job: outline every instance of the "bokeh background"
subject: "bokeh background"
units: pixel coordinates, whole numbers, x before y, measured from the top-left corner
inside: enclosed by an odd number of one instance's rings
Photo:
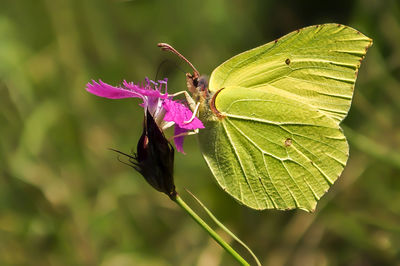
[[[298,211],[255,211],[239,205],[217,186],[199,151],[196,137],[187,137],[185,145],[186,155],[177,154],[175,160],[176,185],[181,194],[198,212],[202,211],[183,189],[188,188],[195,194],[230,228],[255,251],[264,265],[400,265],[400,1],[363,0],[349,1],[269,1],[225,0],[187,1],[137,0],[128,1],[106,0],[25,0],[0,0],[0,265],[99,265],[103,266],[136,265],[235,265],[234,261],[218,246],[180,209],[163,194],[156,192],[132,169],[118,162],[110,147],[128,152],[135,147],[141,132],[142,110],[137,106],[140,101],[129,99],[115,101],[92,96],[83,89],[90,79],[101,79],[111,84],[119,84],[123,79],[138,82],[147,77],[154,79],[169,77],[169,91],[185,90],[184,73],[191,70],[174,55],[158,50],[157,42],[168,42],[188,57],[202,73],[208,74],[223,61],[238,53],[273,40],[289,32],[308,25],[335,22],[352,26],[373,39],[374,43],[360,69],[352,107],[344,125],[350,145],[350,158],[344,173],[320,202],[314,214]],[[232,243],[247,259],[252,260],[241,247]]]

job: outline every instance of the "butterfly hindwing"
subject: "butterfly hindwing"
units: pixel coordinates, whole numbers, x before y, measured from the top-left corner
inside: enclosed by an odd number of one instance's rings
[[[337,123],[314,108],[299,102],[261,90],[232,87],[228,87],[219,92],[214,105],[220,112],[220,118],[216,120],[210,120],[205,125],[205,129],[199,135],[203,150],[203,154],[212,171],[221,187],[243,204],[256,209],[288,209],[299,208],[307,210],[314,210],[317,201],[328,189],[342,172],[348,157],[348,146],[345,138]]]

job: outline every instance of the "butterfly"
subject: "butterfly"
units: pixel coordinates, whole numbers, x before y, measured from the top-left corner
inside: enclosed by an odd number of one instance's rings
[[[338,24],[324,24],[302,28],[273,41],[235,56],[218,66],[211,74],[208,85],[195,70],[194,74],[187,74],[188,88],[198,106],[198,114],[205,127],[198,134],[201,151],[219,186],[239,202],[251,208],[259,210],[268,209],[288,210],[297,208],[309,211],[315,211],[317,202],[341,175],[349,156],[349,146],[339,123],[347,116],[351,103],[359,67],[368,49],[372,44],[372,40],[353,28]]]

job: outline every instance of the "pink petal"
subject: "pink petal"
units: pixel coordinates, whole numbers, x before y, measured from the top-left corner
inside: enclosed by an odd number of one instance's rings
[[[163,106],[166,111],[164,118],[165,121],[172,121],[176,123],[180,128],[189,130],[193,130],[199,128],[204,128],[204,127],[201,121],[196,117],[189,123],[184,122],[190,120],[193,114],[190,109],[181,103],[169,99],[165,99],[163,103]]]
[[[175,137],[174,139],[174,143],[177,150],[177,151],[182,153],[185,154],[183,148],[183,144],[185,135],[181,135],[183,136]],[[187,129],[182,128],[177,125],[175,125],[174,131],[174,135],[176,136],[180,134],[182,134],[188,131]]]
[[[128,82],[124,80],[123,85],[128,89],[138,94],[154,98],[167,98],[168,96],[167,94],[163,94],[158,90],[155,89],[150,86],[150,83],[147,83],[147,86],[145,86],[137,85],[132,82]]]
[[[99,80],[99,83],[95,82],[97,81],[92,80],[92,84],[90,83],[87,84],[86,89],[89,92],[100,97],[103,97],[111,99],[117,99],[133,97],[138,98],[142,98],[142,97],[139,93],[119,87],[115,87],[107,84]]]

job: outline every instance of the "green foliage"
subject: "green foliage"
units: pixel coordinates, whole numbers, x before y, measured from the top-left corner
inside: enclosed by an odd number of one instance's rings
[[[7,0],[1,3],[0,18],[0,265],[230,265],[234,262],[188,217],[162,194],[153,191],[137,173],[118,162],[116,156],[107,148],[116,148],[128,153],[140,137],[143,113],[132,100],[109,101],[89,95],[84,89],[86,83],[93,78],[116,84],[124,79],[136,81],[155,77],[160,63],[168,59],[160,68],[157,78],[168,77],[170,92],[183,90],[186,86],[184,74],[179,68],[187,67],[173,56],[158,50],[157,42],[168,42],[181,51],[204,74],[210,73],[219,64],[233,55],[265,43],[301,27],[329,22],[336,22],[352,26],[374,39],[374,44],[360,69],[351,110],[344,123],[353,131],[344,130],[350,145],[350,157],[343,175],[321,200],[315,213],[266,211],[258,212],[239,205],[216,185],[201,155],[195,138],[188,138],[185,147],[186,155],[177,155],[175,159],[176,187],[185,199],[183,188],[188,187],[229,227],[253,249],[264,265],[355,265],[393,265],[400,259],[400,181],[399,177],[400,123],[398,116],[400,109],[400,8],[397,0],[375,1],[368,0],[301,3],[297,1],[173,1],[39,0],[35,1]]]

